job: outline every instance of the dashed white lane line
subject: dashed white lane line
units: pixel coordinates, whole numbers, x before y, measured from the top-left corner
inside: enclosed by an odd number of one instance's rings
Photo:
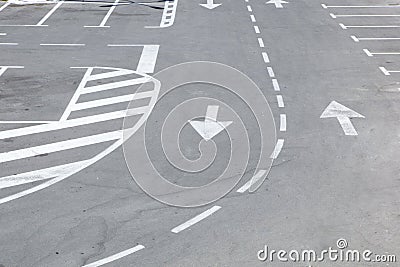
[[[258,42],[260,47],[263,48],[265,47],[264,43],[262,38],[258,38]]]
[[[270,63],[270,60],[268,54],[266,52],[262,52],[262,56],[265,63]]]
[[[20,44],[17,43],[0,43],[0,45],[10,45],[15,46]]]
[[[59,44],[55,43],[42,43],[44,44],[40,44],[40,46],[85,46],[85,44],[70,44],[64,43],[66,44],[57,43]]]
[[[280,131],[282,132],[286,132],[287,127],[286,118],[286,114],[280,114]]]
[[[272,79],[272,83],[273,85],[274,91],[280,91],[280,87],[277,79]]]
[[[176,233],[178,233],[184,230],[201,221],[211,215],[217,211],[222,207],[219,206],[215,206],[211,208],[198,215],[184,223],[172,229],[171,232]]]
[[[52,14],[65,2],[63,1],[58,2],[44,17],[35,25],[38,26],[43,26],[43,25]]]
[[[274,72],[272,68],[273,67],[267,67],[268,75],[269,73],[270,78],[274,78],[275,76]]]
[[[256,34],[260,34],[260,31],[258,26],[254,26],[254,29]]]
[[[282,95],[277,95],[276,98],[277,98],[278,106],[279,108],[283,108],[285,107],[284,102]]]
[[[98,261],[82,266],[83,267],[96,267],[101,266],[119,259],[127,256],[134,253],[139,251],[145,248],[143,245],[138,245],[134,247],[121,252],[108,257]]]
[[[270,157],[273,159],[274,159],[278,158],[279,154],[280,154],[284,144],[284,139],[278,139],[275,147],[273,152]]]
[[[256,22],[255,16],[254,15],[250,15],[251,20],[252,22]]]
[[[252,9],[250,5],[248,5],[247,8],[248,11],[251,12],[252,12]]]
[[[265,175],[267,171],[265,170],[259,170],[252,178],[236,191],[239,193],[243,193],[247,191],[251,186],[252,185],[254,184],[261,178]]]
[[[6,33],[0,33],[0,36],[6,36],[8,34]]]

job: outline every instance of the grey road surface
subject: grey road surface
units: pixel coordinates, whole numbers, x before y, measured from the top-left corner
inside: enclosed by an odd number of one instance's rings
[[[399,147],[400,89],[400,4],[395,1],[360,0],[284,1],[227,0],[213,10],[202,7],[205,2],[178,0],[151,5],[166,8],[161,10],[135,4],[101,8],[101,4],[60,2],[47,4],[21,5],[2,3],[0,14],[0,266],[8,267],[43,266],[319,266],[398,266],[397,262],[389,262],[392,254],[400,261],[400,151]],[[276,126],[275,151],[266,148],[274,160],[266,180],[256,192],[250,194],[245,184],[257,173],[254,160],[260,153],[260,135],[254,130],[257,125],[249,109],[229,93],[211,85],[188,85],[175,95],[168,96],[150,119],[150,136],[156,141],[148,146],[154,163],[174,183],[192,187],[207,184],[220,174],[227,163],[230,149],[224,131],[213,138],[222,156],[216,157],[213,168],[198,176],[181,176],[159,152],[160,118],[189,97],[214,97],[228,102],[245,121],[252,149],[250,165],[241,181],[229,194],[214,203],[196,208],[173,207],[159,202],[141,190],[129,172],[121,146],[110,149],[118,138],[128,101],[117,98],[133,92],[123,87],[130,83],[137,89],[142,79],[173,65],[190,61],[212,61],[228,65],[241,71],[254,81],[268,101]],[[381,255],[388,262],[349,261],[325,257],[320,261],[309,259],[295,262],[286,254],[287,261],[279,260],[277,253],[262,262],[257,253],[266,247],[270,250],[314,250],[319,257],[324,249],[370,251],[372,261]],[[188,158],[197,159],[201,154],[197,147],[202,137],[187,124],[183,130],[182,149]],[[339,249],[337,242],[346,240],[347,246]],[[198,117],[204,117],[206,109],[198,109]],[[221,120],[230,120],[221,108]],[[81,166],[83,170],[67,175]],[[143,101],[137,107],[149,105]],[[255,97],[250,90],[248,97]]]

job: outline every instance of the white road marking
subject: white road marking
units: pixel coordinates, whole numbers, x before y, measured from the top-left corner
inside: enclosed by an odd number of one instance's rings
[[[108,47],[135,47],[144,46],[146,45],[131,44],[107,44]]]
[[[48,27],[48,25],[34,25],[25,24],[21,25],[0,25],[0,27]]]
[[[282,132],[286,132],[287,127],[286,118],[286,114],[280,114],[280,131]]]
[[[339,122],[345,134],[346,135],[355,136],[359,135],[358,134],[353,125],[350,119],[351,118],[365,118],[364,116],[350,109],[335,101],[332,101],[328,106],[323,112],[320,117],[321,118],[336,118]]]
[[[328,14],[333,18],[335,19],[337,17],[332,13]]]
[[[58,2],[44,17],[35,25],[38,26],[42,26],[51,15],[65,2],[63,1]]]
[[[252,9],[250,5],[247,5],[247,10],[250,12],[252,12]]]
[[[207,210],[193,218],[186,222],[172,229],[171,232],[176,233],[178,233],[188,228],[206,218],[211,215],[215,212],[219,210],[222,207],[218,206],[215,206]]]
[[[135,72],[130,70],[124,69],[117,69],[119,70],[111,71],[107,72],[98,74],[90,74],[90,76],[86,77],[87,81],[91,81],[103,79],[112,78],[125,75],[134,74]],[[85,68],[88,69],[90,68]]]
[[[353,36],[352,39],[353,37],[359,41],[385,41],[400,40],[400,37],[362,37],[364,38]]]
[[[379,67],[379,68],[384,74],[384,75],[388,76],[391,75],[389,71],[384,67]]]
[[[283,108],[285,107],[282,95],[277,95],[276,98],[277,98],[278,106],[279,108]]]
[[[99,134],[63,141],[42,145],[21,149],[0,153],[0,163],[8,162],[20,159],[23,159],[45,154],[67,150],[80,147],[112,141],[120,139],[122,136],[122,130],[115,131]]]
[[[367,49],[363,49],[363,50],[366,54],[367,56],[371,57],[374,55]]]
[[[255,16],[254,15],[250,15],[251,20],[252,22],[256,22]]]
[[[8,34],[6,33],[0,33],[0,36],[6,36]]]
[[[147,98],[151,98],[154,92],[150,91],[146,91],[148,92],[141,92],[132,94],[113,97],[96,100],[78,103],[73,106],[72,111],[83,110],[92,108],[97,107],[110,105],[119,103],[128,102],[133,100],[137,100]]]
[[[101,266],[119,259],[134,253],[139,251],[145,248],[143,245],[138,245],[134,247],[116,254],[106,258],[89,264],[82,266],[83,267],[96,267]]]
[[[330,13],[330,14],[332,18],[345,17],[399,17],[400,15],[400,14],[344,14],[342,15]]]
[[[0,76],[4,74],[7,69],[11,68],[15,68],[20,69],[24,68],[24,66],[0,66]]]
[[[346,30],[347,28],[343,23],[339,23],[339,25],[341,28]]]
[[[0,7],[0,13],[2,11],[10,5],[9,1],[8,3],[7,1],[5,4]]]
[[[254,26],[255,33],[258,34],[260,33],[260,31],[258,26]]]
[[[16,43],[0,43],[0,45],[5,45],[16,46],[20,44]]]
[[[270,63],[270,60],[267,53],[266,52],[262,52],[262,56],[265,63]]]
[[[85,44],[76,44],[58,43],[59,44],[55,43],[52,44],[48,43],[43,43],[45,44],[40,44],[40,46],[85,46]]]
[[[153,73],[154,71],[157,58],[159,49],[159,45],[145,45],[143,48],[141,56],[137,67],[137,71],[140,73]]]
[[[56,121],[0,121],[0,124],[44,124],[58,122]]]
[[[341,23],[339,24],[343,29],[354,28],[400,28],[400,25],[350,25],[345,25]]]
[[[122,110],[105,113],[74,119],[63,121],[56,123],[45,124],[25,127],[14,129],[2,131],[0,133],[0,140],[17,137],[40,133],[69,128],[81,126],[95,123],[118,119],[128,116],[135,115],[140,115],[145,113],[148,111],[148,107],[139,107],[134,109],[126,110]]]
[[[278,158],[279,154],[280,154],[284,144],[284,139],[278,139],[275,147],[273,152],[270,157],[271,159],[275,159]]]
[[[274,91],[280,91],[280,87],[277,79],[272,79],[272,83],[273,85]]]
[[[289,3],[283,0],[271,0],[265,3],[268,4],[274,4],[276,8],[283,8],[283,5],[281,4],[285,4]]]
[[[23,173],[2,177],[0,177],[0,189],[7,188],[29,183],[50,179],[59,176],[65,175],[80,167],[88,162],[88,160],[83,160],[85,161],[80,161],[66,164],[52,167]]]
[[[273,71],[272,67],[267,67],[267,70],[270,77],[273,78],[275,77],[274,71]]]
[[[98,26],[84,26],[84,27],[89,28],[100,27],[98,28],[105,27],[103,28],[108,28],[111,26],[106,26],[106,24],[109,18],[117,6],[117,5],[119,2],[119,0],[115,0],[113,4],[110,8],[105,16],[101,22]]]
[[[262,38],[258,38],[258,42],[260,47],[263,48],[265,47],[264,43]]]
[[[259,170],[252,178],[236,191],[239,193],[243,193],[247,191],[251,186],[252,185],[254,184],[261,178],[265,175],[267,171],[265,170]]]
[[[136,85],[148,82],[150,81],[150,78],[146,77],[141,77],[143,78],[135,78],[133,79],[110,83],[97,85],[83,88],[80,92],[80,94],[88,94],[103,91],[115,89],[130,86]]]
[[[359,40],[356,36],[352,35],[351,37],[355,42],[359,42]]]
[[[214,0],[207,0],[207,3],[205,4],[199,4],[199,5],[208,9],[211,10],[217,7],[223,5],[221,4],[216,4],[215,5]]]
[[[400,5],[374,5],[376,6],[369,5],[371,6],[365,5],[346,5],[328,6],[325,4],[321,4],[323,8],[357,8],[396,8],[400,7]]]
[[[161,21],[159,26],[147,26],[144,28],[164,28],[169,27],[173,25],[175,20],[177,10],[178,0],[173,0],[175,1],[166,1],[165,3],[164,10],[162,16]]]

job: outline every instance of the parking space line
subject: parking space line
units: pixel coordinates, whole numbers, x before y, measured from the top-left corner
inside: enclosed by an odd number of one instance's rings
[[[378,55],[400,55],[400,52],[371,52],[367,49],[363,49],[363,50],[367,55],[368,56],[373,57],[371,56]]]
[[[145,248],[143,245],[137,245],[137,246],[113,255],[98,261],[82,266],[83,267],[96,267],[101,266],[119,259],[134,253],[139,251]]]
[[[65,2],[63,1],[58,2],[44,17],[35,25],[38,26],[42,26],[51,15]]]
[[[353,40],[357,41],[355,42],[364,41],[395,41],[400,40],[400,37],[360,37],[352,36]]]
[[[220,209],[222,208],[219,206],[215,206],[211,208],[198,215],[184,223],[172,229],[171,232],[176,233],[176,234],[182,231],[199,222],[211,215]]]
[[[101,22],[98,26],[85,26],[83,27],[90,28],[108,28],[111,26],[107,26],[105,25],[113,12],[117,6],[119,2],[119,0],[115,0],[113,4],[110,8],[105,16]]]
[[[354,28],[400,28],[400,25],[344,25],[343,23],[339,23],[339,24],[343,29]]]

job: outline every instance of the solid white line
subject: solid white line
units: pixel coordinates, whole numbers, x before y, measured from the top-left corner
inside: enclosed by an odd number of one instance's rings
[[[275,147],[273,152],[270,157],[270,158],[274,159],[278,158],[279,155],[283,147],[284,143],[284,139],[278,139],[278,140]]]
[[[356,36],[352,35],[351,37],[355,42],[359,42],[359,40]]]
[[[270,60],[267,53],[266,52],[262,52],[262,56],[265,63],[270,63]]]
[[[7,1],[5,4],[0,7],[0,12],[10,5],[9,1],[8,3]]]
[[[327,8],[326,4],[321,4],[321,5],[324,9],[328,9]]]
[[[0,140],[4,139],[11,138],[52,131],[81,126],[95,123],[113,120],[122,118],[126,116],[137,115],[145,114],[148,110],[148,106],[127,110],[123,110],[106,113],[79,118],[75,119],[71,119],[66,121],[62,121],[55,123],[45,124],[25,127],[14,129],[2,131],[0,133]]]
[[[252,178],[236,191],[239,193],[243,193],[247,191],[251,186],[251,185],[255,184],[258,180],[264,176],[267,171],[265,170],[259,170]]]
[[[250,15],[251,20],[252,22],[256,22],[255,16],[254,15]]]
[[[0,153],[0,163],[8,162],[20,159],[23,159],[45,154],[62,151],[85,146],[102,143],[119,139],[122,137],[122,130],[115,131],[99,134],[58,142],[37,146],[21,149]]]
[[[42,26],[47,19],[63,4],[63,1],[58,2],[44,17],[35,25],[38,26]]]
[[[347,28],[343,23],[339,23],[339,25],[342,29],[346,30]]]
[[[104,27],[108,20],[111,15],[115,9],[117,4],[118,4],[119,0],[115,0],[113,7],[112,5],[111,7],[103,19],[99,26],[102,27]]]
[[[250,12],[252,12],[252,9],[250,5],[247,5],[247,10]]]
[[[258,38],[258,42],[260,47],[263,48],[265,47],[264,43],[262,38]]]
[[[20,44],[17,43],[0,43],[0,45],[10,45],[15,46]]]
[[[280,130],[281,132],[285,132],[287,128],[287,125],[286,114],[280,114]]]
[[[333,18],[335,19],[337,17],[332,13],[328,14]]]
[[[114,261],[129,255],[141,250],[145,248],[143,245],[138,245],[134,247],[116,254],[106,258],[89,264],[82,266],[83,267],[97,267]]]
[[[278,106],[279,108],[283,108],[285,107],[282,95],[277,95],[276,97],[278,102]]]
[[[363,50],[366,54],[367,56],[371,57],[374,55],[367,49],[363,49]]]
[[[171,232],[176,233],[178,233],[197,223],[211,215],[215,212],[219,210],[222,207],[218,206],[215,206],[207,210],[193,218],[182,224],[172,229]]]
[[[280,87],[277,79],[272,79],[273,87],[274,87],[274,91],[280,91]]]
[[[366,49],[363,50],[367,50],[369,52],[370,56],[377,55],[400,55],[400,52],[370,52]]]
[[[153,73],[155,68],[157,58],[159,49],[159,45],[145,45],[143,48],[141,56],[137,67],[137,71],[140,73]]]
[[[384,67],[379,67],[379,68],[384,74],[384,75],[388,76],[391,75],[389,71],[386,71],[388,70]]]
[[[92,108],[97,107],[109,105],[137,100],[146,98],[150,98],[155,94],[151,91],[146,91],[148,92],[141,92],[132,94],[113,97],[102,99],[84,102],[78,103],[74,105],[72,111],[83,110]]]
[[[64,44],[58,43],[60,44],[40,44],[40,46],[85,46],[85,44]]]
[[[254,26],[255,33],[258,34],[260,33],[260,31],[258,26]]]
[[[267,67],[268,73],[271,78],[274,78],[275,76],[274,72],[272,68],[273,67]]]
[[[383,38],[377,37],[371,37],[367,38],[357,38],[358,40],[363,41],[378,41],[393,40],[400,40],[400,38],[398,37],[381,37]]]
[[[138,78],[117,82],[115,82],[104,84],[88,87],[83,88],[80,92],[80,94],[86,94],[98,92],[108,90],[120,88],[145,83],[150,81],[150,77],[141,77],[143,78]]]
[[[13,175],[2,177],[0,177],[0,189],[7,188],[29,183],[50,179],[59,176],[65,175],[72,172],[76,169],[86,164],[89,160],[83,160],[85,161],[80,161],[62,165],[32,171]]]

